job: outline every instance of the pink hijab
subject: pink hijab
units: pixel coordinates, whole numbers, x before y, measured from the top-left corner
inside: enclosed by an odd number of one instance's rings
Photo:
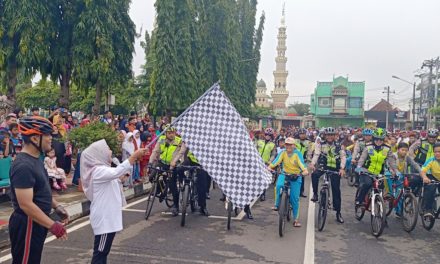
[[[80,162],[80,174],[82,186],[85,194],[88,200],[92,201],[93,197],[93,193],[92,174],[95,168],[101,166],[106,166],[110,167],[111,163],[110,150],[105,140],[103,139],[93,143],[81,153]]]

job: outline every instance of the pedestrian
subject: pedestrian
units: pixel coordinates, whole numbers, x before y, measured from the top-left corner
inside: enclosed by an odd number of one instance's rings
[[[56,190],[66,190],[67,186],[65,182],[66,180],[66,174],[64,170],[60,168],[57,167],[56,162],[57,158],[55,154],[55,150],[52,148],[47,154],[47,155],[44,160],[44,164],[50,180],[51,182],[51,187]]]
[[[149,152],[144,149],[140,149],[135,152],[126,160],[115,168],[111,167],[112,159],[112,152],[104,139],[92,144],[81,153],[81,181],[83,189],[87,199],[91,201],[90,212],[90,221],[95,236],[94,241],[92,264],[101,263],[107,263],[107,257],[110,251],[115,234],[123,229],[122,216],[122,207],[126,205],[125,198],[122,189],[122,183],[127,179],[126,175],[131,172],[133,164]]]
[[[41,257],[44,244],[48,230],[59,239],[63,240],[67,240],[67,233],[64,225],[68,222],[69,218],[68,214],[64,208],[52,197],[51,189],[49,183],[49,178],[43,163],[39,158],[41,153],[48,152],[51,148],[52,132],[53,126],[51,122],[45,118],[35,117],[25,117],[20,120],[19,130],[22,135],[24,144],[22,151],[18,155],[11,168],[11,199],[14,210],[9,221],[9,232],[11,247],[12,263],[28,263],[37,264],[41,262]],[[52,207],[62,220],[62,222],[53,221],[49,216]]]

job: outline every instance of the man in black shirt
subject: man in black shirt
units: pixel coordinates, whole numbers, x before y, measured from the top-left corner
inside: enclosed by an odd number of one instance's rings
[[[53,127],[49,120],[41,117],[34,116],[24,118],[20,121],[19,130],[23,137],[24,146],[21,153],[19,153],[12,166],[10,175],[11,179],[11,198],[14,210],[9,221],[9,232],[11,244],[11,254],[13,259],[13,263],[40,263],[44,243],[48,230],[58,238],[63,240],[67,240],[67,234],[64,225],[67,224],[69,216],[62,206],[58,204],[56,200],[52,198],[51,190],[48,179],[48,176],[43,163],[39,158],[40,154],[49,151],[51,147],[52,138],[51,134]],[[48,215],[53,207],[63,223],[52,220]]]

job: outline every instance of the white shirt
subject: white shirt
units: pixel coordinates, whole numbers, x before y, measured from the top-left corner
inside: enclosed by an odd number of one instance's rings
[[[92,175],[93,193],[93,197],[90,209],[90,220],[93,231],[95,235],[99,235],[109,233],[121,231],[123,229],[122,218],[122,208],[126,203],[119,177],[131,172],[132,168],[128,160],[126,160],[115,168],[111,167],[103,166],[96,167]]]

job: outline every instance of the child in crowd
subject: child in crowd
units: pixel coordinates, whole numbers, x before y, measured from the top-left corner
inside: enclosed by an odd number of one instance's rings
[[[10,138],[14,148],[15,154],[17,154],[21,151],[23,143],[23,141],[19,132],[18,128],[18,124],[14,123],[9,126],[11,136]]]
[[[44,160],[45,167],[49,176],[49,178],[52,182],[52,184],[51,185],[53,189],[58,190],[66,190],[67,188],[65,181],[66,180],[65,173],[63,169],[57,167],[56,162],[57,159],[55,154],[55,150],[51,149],[47,154],[47,156]]]
[[[149,163],[150,155],[152,152],[155,144],[153,144],[148,148],[150,154],[143,156],[143,157],[140,161],[140,174],[142,178],[146,177],[148,173],[147,163],[148,164]],[[145,132],[141,134],[141,148],[147,148],[148,144],[152,141],[152,137],[150,133],[149,132]]]
[[[283,151],[285,150],[285,138],[280,139],[278,140],[277,155],[278,155]]]
[[[138,161],[134,164],[133,165],[133,172],[132,176],[134,183],[138,183],[141,182],[140,177],[140,162]],[[142,145],[141,139],[141,135],[139,130],[134,130],[133,133],[134,140],[133,141],[134,147],[134,151],[136,151],[141,148],[141,143]]]

